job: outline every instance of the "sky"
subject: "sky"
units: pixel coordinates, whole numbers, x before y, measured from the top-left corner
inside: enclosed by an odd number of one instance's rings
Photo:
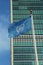
[[[10,65],[10,40],[8,36],[8,29],[10,21],[10,0],[0,0],[0,65]]]

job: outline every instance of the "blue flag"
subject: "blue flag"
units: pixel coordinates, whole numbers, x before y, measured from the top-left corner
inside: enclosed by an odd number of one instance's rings
[[[27,18],[17,22],[13,22],[8,29],[9,36],[11,39],[11,37],[15,38],[17,36],[22,35],[27,32],[31,30],[32,29],[31,22],[31,16],[30,16]]]

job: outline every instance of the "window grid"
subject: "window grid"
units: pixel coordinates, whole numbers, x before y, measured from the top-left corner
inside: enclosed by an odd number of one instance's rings
[[[13,21],[15,22],[23,19],[24,18],[28,18],[26,17],[30,16],[30,11],[32,8],[33,13],[32,11],[33,15],[34,23],[35,28],[34,26],[36,39],[37,50],[39,62],[39,65],[43,65],[43,0],[12,0],[13,2],[12,7],[13,5]],[[13,53],[14,57],[14,62],[13,60],[14,64],[15,65],[36,65],[35,58],[34,46],[32,34],[32,30],[30,31],[25,34],[24,35],[24,36],[21,36],[14,39],[13,48],[13,52],[14,54]],[[25,36],[26,34],[28,36]],[[24,53],[25,55],[23,55]],[[28,55],[26,55],[27,53]],[[29,54],[30,54],[31,55],[29,55]],[[29,59],[28,60],[28,58],[29,58]],[[33,59],[33,60],[32,61],[32,59]],[[20,60],[20,61],[19,62],[19,60]],[[21,61],[22,60],[24,61]],[[26,62],[26,60],[27,60],[27,61]]]

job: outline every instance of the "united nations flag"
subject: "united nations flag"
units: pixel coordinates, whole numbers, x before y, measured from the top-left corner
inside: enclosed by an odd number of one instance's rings
[[[29,16],[29,17],[24,19],[17,22],[13,22],[8,29],[9,36],[11,39],[11,37],[15,38],[17,36],[22,35],[27,32],[31,30],[32,29],[31,20],[31,16]]]

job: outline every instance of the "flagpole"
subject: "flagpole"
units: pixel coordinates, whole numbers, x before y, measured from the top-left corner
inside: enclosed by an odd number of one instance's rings
[[[32,31],[33,35],[34,47],[35,53],[36,61],[36,65],[39,65],[38,58],[37,50],[36,43],[35,33],[34,26],[33,19],[32,10],[30,11],[32,23]]]
[[[10,51],[11,56],[10,61],[11,59],[11,65],[13,65],[13,38],[10,38],[10,49],[11,53]],[[12,0],[10,0],[10,19],[11,23],[13,23],[13,19],[12,8]]]

